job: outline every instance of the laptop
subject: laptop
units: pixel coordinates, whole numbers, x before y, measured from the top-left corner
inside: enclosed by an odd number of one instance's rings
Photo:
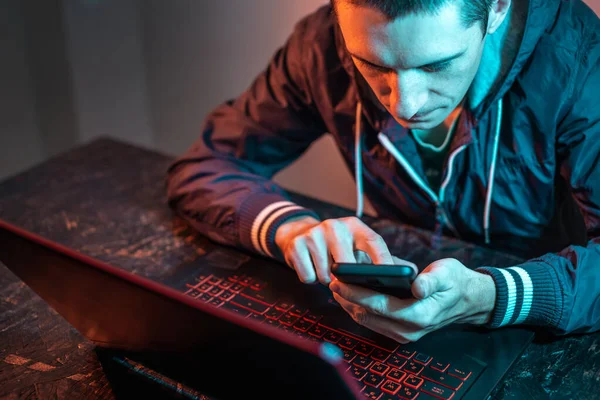
[[[533,338],[533,331],[512,327],[492,331],[467,325],[453,325],[431,333],[414,343],[402,345],[355,323],[333,299],[329,290],[322,285],[302,285],[293,271],[274,261],[223,247],[182,265],[160,280],[152,280],[90,257],[0,219],[0,260],[76,329],[99,348],[120,351],[130,360],[163,373],[171,379],[215,399],[237,399],[255,395],[265,399],[428,399],[486,399]]]

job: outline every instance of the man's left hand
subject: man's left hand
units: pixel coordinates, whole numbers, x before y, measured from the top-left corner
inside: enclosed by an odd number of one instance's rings
[[[452,323],[467,323],[481,325],[489,322],[495,303],[496,291],[494,283],[491,277],[469,269],[456,259],[441,259],[431,264],[420,273],[412,284],[413,299],[402,299],[379,293],[369,289],[335,280],[329,285],[335,299],[359,324],[402,343],[414,342],[426,334]]]

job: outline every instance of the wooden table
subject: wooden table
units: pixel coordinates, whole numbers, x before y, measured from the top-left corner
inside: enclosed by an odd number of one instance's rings
[[[150,278],[158,278],[165,269],[194,259],[198,253],[218,251],[218,246],[206,239],[189,231],[187,225],[166,206],[165,171],[172,158],[156,152],[107,139],[101,139],[67,152],[0,184],[0,217],[94,257]],[[115,398],[128,391],[141,395],[152,390],[114,372],[105,362],[101,362],[95,348],[4,266],[0,264],[0,399],[34,398],[97,399]],[[501,385],[494,390],[492,397],[498,399],[600,398],[600,346],[598,333],[557,339],[538,337],[515,364]],[[443,239],[439,248],[430,251],[431,236],[428,232],[386,220],[378,220],[366,217],[366,221],[386,239],[392,253],[423,265],[444,257],[455,257],[468,266],[505,264],[513,260],[516,265],[520,259],[451,239]],[[292,200],[316,210],[324,219],[352,215],[351,211],[291,192]]]

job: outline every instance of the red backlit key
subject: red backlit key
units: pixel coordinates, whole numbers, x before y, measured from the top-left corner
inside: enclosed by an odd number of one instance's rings
[[[406,375],[406,373],[397,369],[393,368],[387,375],[387,378],[392,380],[396,382],[401,382],[401,381]]]
[[[277,303],[275,307],[276,308],[280,310],[285,312],[289,310],[293,305],[293,304],[287,301],[281,301]]]
[[[454,396],[455,392],[450,389],[440,385],[434,383],[429,381],[426,381],[421,388],[421,391],[436,397],[440,399],[447,400],[451,399]]]
[[[448,363],[437,361],[434,360],[430,365],[430,369],[431,368],[440,372],[444,372],[448,369],[449,365]]]
[[[268,291],[257,291],[247,287],[240,292],[241,296],[242,295],[258,301],[271,306],[277,302],[278,298],[273,294]]]
[[[401,386],[401,385],[390,380],[388,380],[381,386],[381,390],[388,393],[393,395],[397,393]]]
[[[384,375],[390,368],[390,367],[384,364],[382,364],[378,362],[376,362],[372,367],[371,365],[370,371],[372,371],[372,372],[380,375]]]
[[[343,357],[344,361],[348,362],[349,363],[352,361],[355,356],[355,355],[352,351],[348,350],[343,350]]]
[[[208,281],[209,284],[214,285],[218,285],[223,280],[220,278],[212,276]]]
[[[213,286],[207,283],[204,283],[199,286],[198,285],[198,290],[205,292],[213,288]]]
[[[455,377],[437,371],[430,368],[426,368],[421,375],[424,378],[440,385],[442,385],[454,390],[458,390],[462,385],[463,381]]]
[[[217,307],[221,306],[224,302],[221,300],[217,298],[213,298],[209,303],[210,304]]]
[[[354,378],[358,380],[359,380],[365,376],[367,372],[367,371],[359,367],[355,366],[351,366],[349,370],[348,370],[352,376]]]
[[[338,333],[333,331],[330,331],[326,333],[323,338],[327,341],[334,343],[337,343],[342,337],[342,335]]]
[[[234,305],[240,306],[256,313],[261,314],[265,312],[268,308],[268,306],[252,300],[239,294],[232,298],[231,303],[236,304]]]
[[[230,287],[230,290],[237,293],[238,292],[239,292],[245,287],[237,283],[234,284],[234,285]]]
[[[245,309],[234,305],[230,303],[225,303],[221,308],[227,309],[236,313],[237,314],[244,316],[246,316],[250,314],[250,311],[249,311]]]
[[[265,287],[267,283],[262,281],[255,279],[251,282],[250,287],[250,288],[254,290],[259,291]]]
[[[279,318],[279,322],[282,324],[290,326],[297,322],[299,318],[295,316],[293,316],[289,314],[286,314]]]
[[[341,339],[338,343],[339,346],[348,349],[353,349],[356,345],[358,342],[358,341],[349,337],[345,336],[341,338]]]
[[[304,319],[311,322],[316,323],[322,317],[321,315],[317,315],[310,313],[308,313],[308,314],[304,316]]]
[[[233,296],[234,294],[234,293],[227,290],[224,290],[219,296],[219,298],[223,300],[227,300]]]
[[[302,307],[296,306],[295,306],[288,312],[292,315],[300,317],[307,313],[308,311],[307,309]]]
[[[395,354],[393,354],[384,362],[389,365],[395,368],[400,368],[406,363],[405,359]]]
[[[451,366],[447,373],[450,375],[460,379],[464,381],[468,379],[471,375],[471,371],[464,369],[465,368]]]
[[[383,393],[382,391],[373,387],[367,386],[363,389],[363,394],[369,399],[374,400],[378,400],[381,396]]]
[[[367,368],[372,364],[372,360],[369,358],[365,356],[359,355],[357,355],[355,359],[354,357],[353,364],[359,366],[363,368]]]
[[[416,362],[409,361],[401,368],[404,370],[415,375],[417,375],[423,370],[423,366],[420,364],[414,363]]]
[[[251,277],[243,276],[238,281],[238,283],[244,286],[248,286],[252,283],[253,279]]]
[[[270,319],[274,319],[275,320],[280,318],[284,313],[281,311],[274,308],[270,308],[265,314],[266,317]]]
[[[200,296],[202,293],[202,292],[195,289],[192,289],[185,293],[188,295],[195,298]]]
[[[372,358],[378,361],[384,361],[389,357],[391,353],[380,349],[375,349],[371,355]]]
[[[374,387],[378,387],[385,379],[385,378],[379,375],[375,374],[369,372],[365,377],[362,382],[366,384]]]
[[[212,296],[211,296],[207,293],[203,293],[203,294],[196,298],[204,302],[208,302],[208,301],[212,300]]]
[[[415,351],[405,349],[401,349],[397,351],[397,353],[398,355],[408,359],[412,357],[415,353]]]
[[[312,322],[307,321],[303,319],[300,319],[295,323],[293,327],[297,330],[302,332],[306,332],[313,324]]]
[[[368,355],[373,351],[374,347],[363,342],[360,342],[356,345],[355,350],[358,354],[361,354],[366,356]]]
[[[280,325],[279,321],[272,319],[266,319],[264,323],[270,326],[277,327],[281,326]]]
[[[309,329],[308,333],[313,336],[318,338],[322,338],[323,336],[327,331],[326,329],[318,325],[314,325],[313,327]]]
[[[412,400],[416,398],[419,393],[417,390],[410,388],[406,386],[402,386],[397,394],[398,398],[404,400]]]
[[[226,280],[225,280],[218,285],[218,286],[222,288],[223,289],[229,289],[232,285],[233,287],[233,282]]]
[[[414,389],[418,389],[423,383],[424,380],[422,378],[414,376],[415,375],[409,375],[404,381],[405,385]]]

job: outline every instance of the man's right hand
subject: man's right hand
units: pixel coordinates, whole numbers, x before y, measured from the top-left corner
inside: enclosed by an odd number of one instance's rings
[[[332,281],[331,266],[333,262],[345,262],[349,263],[364,262],[379,264],[395,264],[395,258],[391,254],[383,238],[359,219],[355,217],[348,217],[337,219],[329,219],[321,222],[312,217],[301,217],[282,224],[277,230],[275,236],[275,242],[282,252],[286,262],[296,271],[300,280],[305,283],[312,283],[317,280],[323,284],[327,285]]]

